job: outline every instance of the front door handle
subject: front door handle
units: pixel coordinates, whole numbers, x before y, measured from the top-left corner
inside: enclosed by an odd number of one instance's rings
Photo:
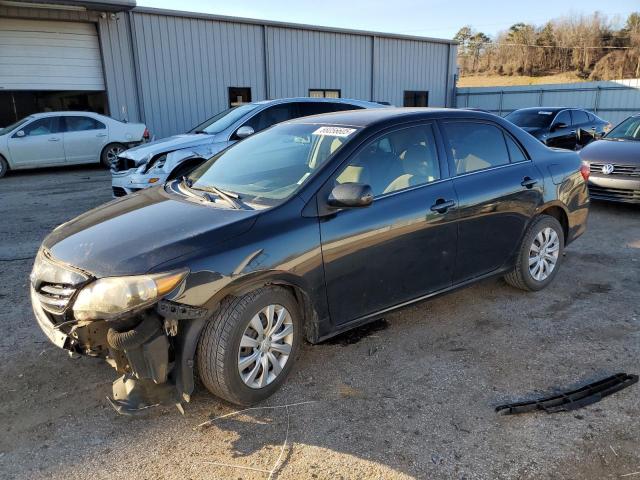
[[[530,189],[536,184],[538,183],[537,180],[531,178],[527,176],[528,177],[524,177],[523,181],[521,183],[522,186],[527,188]]]
[[[576,134],[576,130],[571,130],[570,133],[572,134]]]
[[[49,138],[48,141],[52,142],[56,142],[60,141],[60,138],[56,137],[51,137],[53,138]]]
[[[451,200],[447,200],[440,198],[432,205],[430,209],[435,212],[440,213],[445,213],[448,209],[453,207],[456,205],[455,201]]]

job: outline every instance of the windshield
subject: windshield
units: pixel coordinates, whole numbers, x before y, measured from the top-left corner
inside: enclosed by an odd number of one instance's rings
[[[618,125],[607,134],[604,138],[609,139],[634,140],[640,140],[640,116],[633,117],[629,117]]]
[[[214,134],[219,133],[226,129],[245,115],[258,107],[254,104],[246,104],[240,106],[234,107],[219,113],[218,114],[195,127],[187,133],[201,133]]]
[[[357,129],[338,126],[324,126],[308,124],[280,124],[262,132],[251,136],[213,157],[191,173],[188,180],[194,190],[204,190],[213,187],[238,195],[243,203],[255,203],[270,206],[277,205],[294,193],[353,136]]]
[[[524,111],[515,111],[504,117],[512,123],[520,127],[531,128],[545,128],[549,126],[554,116],[554,112],[543,110],[528,110]]]
[[[5,135],[9,133],[14,129],[32,119],[32,117],[28,116],[4,128],[0,129],[0,136]]]

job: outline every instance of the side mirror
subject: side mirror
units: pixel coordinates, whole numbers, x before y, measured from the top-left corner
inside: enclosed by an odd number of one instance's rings
[[[566,128],[569,126],[565,123],[563,122],[559,122],[552,125],[551,130],[552,131],[558,130],[559,129]]]
[[[254,129],[250,126],[245,125],[245,126],[240,127],[236,132],[236,136],[241,139],[245,138],[254,134],[255,133]]]
[[[373,200],[373,193],[371,188],[369,185],[357,183],[346,183],[336,185],[331,192],[327,202],[330,207],[337,208],[353,208],[366,207],[372,204]]]
[[[15,137],[21,138],[26,136],[24,130],[20,130],[15,133]]]

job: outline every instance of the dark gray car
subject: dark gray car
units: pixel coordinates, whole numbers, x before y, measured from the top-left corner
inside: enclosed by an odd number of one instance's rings
[[[581,159],[590,166],[589,189],[591,198],[619,202],[640,204],[640,114],[635,114],[622,122],[601,139],[586,146],[580,152]]]

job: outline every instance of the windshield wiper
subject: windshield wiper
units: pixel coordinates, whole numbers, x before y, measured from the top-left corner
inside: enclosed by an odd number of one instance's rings
[[[216,195],[224,200],[235,209],[242,209],[243,205],[237,200],[241,197],[233,192],[228,192],[220,189],[212,185],[204,187],[190,187],[191,190],[201,191],[207,193],[211,193]]]

